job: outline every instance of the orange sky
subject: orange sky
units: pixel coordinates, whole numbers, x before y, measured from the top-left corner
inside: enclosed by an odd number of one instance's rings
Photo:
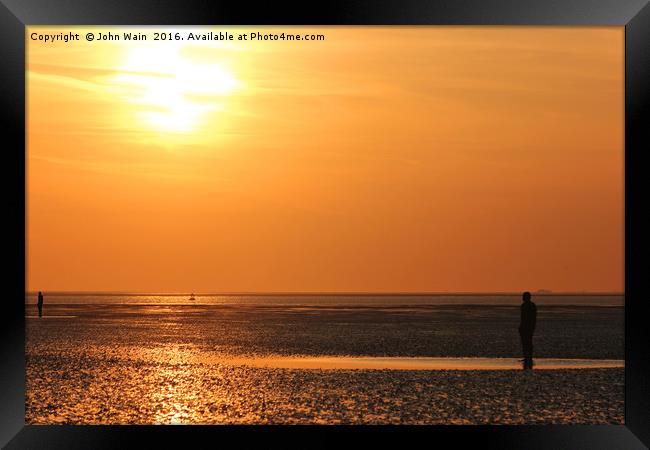
[[[382,292],[455,291],[478,292],[550,289],[556,291],[623,291],[624,27],[280,27],[228,28],[234,35],[251,31],[325,34],[325,42],[86,42],[84,34],[108,28],[29,27],[27,89],[27,289],[34,290],[173,292],[365,291]],[[47,43],[29,40],[30,33],[55,33],[72,31],[81,34],[81,42]],[[222,28],[178,28],[173,33],[226,31]],[[113,32],[162,30],[140,27],[109,29]]]

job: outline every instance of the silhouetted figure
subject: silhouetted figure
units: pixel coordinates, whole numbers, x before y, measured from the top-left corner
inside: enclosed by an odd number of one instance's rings
[[[533,365],[533,335],[536,324],[536,305],[531,300],[531,296],[530,292],[524,292],[522,298],[523,302],[521,306],[521,319],[519,329],[523,351],[523,370],[532,369]]]
[[[39,291],[38,294],[38,300],[37,304],[38,308],[38,313],[39,317],[42,317],[43,299],[43,295],[41,291]]]

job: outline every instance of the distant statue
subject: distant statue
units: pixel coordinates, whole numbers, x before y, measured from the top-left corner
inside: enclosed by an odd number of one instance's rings
[[[39,317],[42,317],[43,299],[43,295],[41,291],[39,291],[38,294],[38,304],[37,302],[38,309],[38,313]]]
[[[531,296],[530,292],[524,292],[522,298],[523,302],[521,306],[521,319],[519,327],[519,332],[521,339],[524,359],[523,360],[523,370],[533,369],[533,334],[535,329],[537,312],[535,303],[531,302]]]

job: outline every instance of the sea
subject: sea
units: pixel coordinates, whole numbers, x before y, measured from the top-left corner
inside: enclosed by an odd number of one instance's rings
[[[180,294],[106,293],[52,293],[44,292],[44,304],[95,305],[237,305],[327,307],[381,307],[458,305],[505,306],[515,306],[521,304],[521,294],[513,294],[366,294],[194,294],[192,299],[192,293]],[[624,294],[533,294],[533,301],[540,306],[624,307]],[[37,293],[27,293],[26,304],[37,304]]]

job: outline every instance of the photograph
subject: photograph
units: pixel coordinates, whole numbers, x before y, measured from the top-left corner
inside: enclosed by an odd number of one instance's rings
[[[625,26],[127,26],[28,25],[25,29],[25,425],[625,425]]]

